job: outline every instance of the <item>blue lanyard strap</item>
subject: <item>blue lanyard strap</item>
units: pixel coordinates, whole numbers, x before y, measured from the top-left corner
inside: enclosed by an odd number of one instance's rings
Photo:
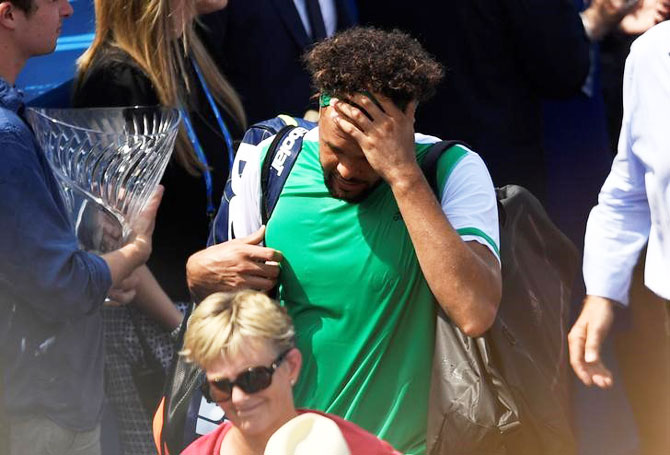
[[[198,139],[187,111],[183,108],[180,108],[188,137],[193,146],[195,152],[197,156],[204,168],[203,173],[203,177],[206,187],[207,209],[206,209],[208,217],[212,219],[215,213],[215,208],[213,202],[213,189],[211,173],[206,156]]]
[[[232,170],[234,159],[234,152],[232,138],[228,129],[223,120],[220,112],[214,100],[203,76],[200,67],[194,59],[191,59],[192,64],[197,75],[203,90],[214,114],[225,141],[227,149],[229,161],[229,170]]]
[[[212,177],[206,156],[200,142],[197,137],[193,125],[186,109],[181,108],[182,115],[187,134],[197,156],[204,168],[203,173],[203,178],[206,186],[207,208],[207,214],[211,221],[215,214],[215,208],[213,202],[213,190]],[[220,112],[214,100],[203,76],[200,68],[196,61],[191,58],[191,62],[196,73],[204,93],[213,112],[224,138],[228,154],[229,173],[232,168],[234,159],[234,149],[231,135],[223,120]]]

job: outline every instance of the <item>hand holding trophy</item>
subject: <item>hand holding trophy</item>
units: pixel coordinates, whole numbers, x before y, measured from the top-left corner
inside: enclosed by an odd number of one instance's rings
[[[151,237],[155,215],[163,190],[158,184],[170,159],[179,127],[180,117],[178,110],[164,107],[129,107],[123,108],[62,109],[29,109],[26,114],[30,123],[59,184],[60,190],[81,248],[102,255],[118,249],[132,240],[142,250],[140,256],[148,258],[151,250]],[[132,295],[130,288],[116,293],[126,296]],[[132,276],[124,281],[132,285]],[[141,241],[146,236],[149,242]]]

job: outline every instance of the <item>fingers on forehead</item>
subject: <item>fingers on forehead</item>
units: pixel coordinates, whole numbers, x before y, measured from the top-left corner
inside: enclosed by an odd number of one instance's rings
[[[365,92],[365,93],[358,92],[356,93],[350,94],[349,99],[360,106],[367,110],[376,109],[380,109],[379,100],[369,93]]]

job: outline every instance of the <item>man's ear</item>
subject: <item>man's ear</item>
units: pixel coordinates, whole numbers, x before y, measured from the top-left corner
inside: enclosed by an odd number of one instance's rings
[[[16,28],[16,19],[17,9],[12,3],[8,1],[4,1],[0,0],[0,27],[12,30]]]

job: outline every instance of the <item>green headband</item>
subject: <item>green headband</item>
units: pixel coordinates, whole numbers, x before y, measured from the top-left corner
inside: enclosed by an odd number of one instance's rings
[[[323,107],[327,107],[331,105],[332,96],[326,92],[322,92],[319,98],[319,106],[323,108]],[[384,110],[381,104],[370,92],[366,91],[359,92],[367,97],[376,105],[384,112]],[[347,100],[343,100],[356,106],[356,104],[351,102]]]
[[[327,107],[330,106],[331,100],[332,99],[331,95],[325,92],[322,92],[319,98],[319,106],[323,108],[323,107]]]

